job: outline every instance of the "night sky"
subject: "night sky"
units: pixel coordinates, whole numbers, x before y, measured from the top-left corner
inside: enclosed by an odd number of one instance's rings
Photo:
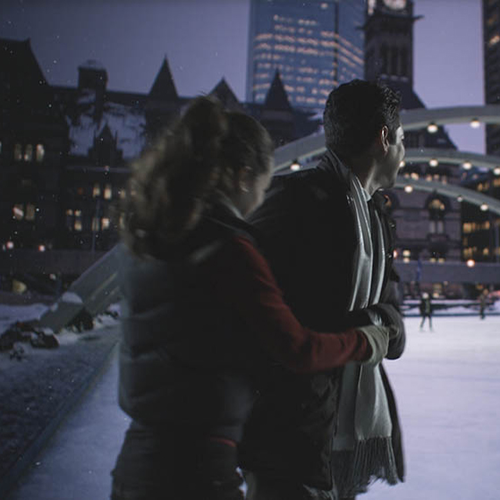
[[[244,100],[248,35],[249,0],[0,0],[0,37],[23,40],[29,37],[34,52],[49,83],[75,86],[77,81],[77,66],[90,59],[98,60],[108,71],[108,89],[148,93],[165,55],[169,61],[178,93],[184,97],[210,91],[224,76],[240,100]],[[415,14],[425,16],[415,25],[415,89],[428,107],[484,103],[482,49],[481,0],[415,0]],[[484,133],[482,129],[472,129],[467,125],[456,125],[447,128],[461,150],[484,153]]]

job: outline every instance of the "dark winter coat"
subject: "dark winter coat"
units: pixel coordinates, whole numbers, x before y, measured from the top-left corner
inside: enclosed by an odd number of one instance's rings
[[[295,371],[310,372],[342,365],[349,361],[367,359],[371,351],[366,337],[358,331],[327,335],[306,332],[283,304],[282,295],[265,261],[252,243],[252,228],[221,205],[213,209],[182,244],[159,250],[154,258],[140,259],[133,256],[123,247],[120,254],[120,285],[123,296],[119,396],[120,406],[133,420],[118,458],[114,476],[122,481],[152,484],[160,484],[180,459],[179,454],[215,437],[233,443],[239,441],[255,395],[254,385],[269,362],[267,353]]]
[[[353,201],[348,186],[346,168],[328,151],[316,168],[275,178],[265,202],[250,220],[259,230],[261,235],[260,244],[291,309],[303,325],[321,331],[339,330],[350,324],[382,323],[397,326],[399,335],[390,342],[388,358],[395,359],[402,355],[405,343],[404,327],[397,300],[397,277],[392,267],[394,226],[384,211],[385,198],[379,194],[372,196],[381,218],[386,250],[384,284],[379,304],[357,313],[347,313],[353,273],[353,258],[356,246],[352,206]],[[336,423],[341,371],[304,377],[298,377],[275,366],[268,375],[246,426],[241,451],[241,467],[263,474],[296,481],[321,489],[332,489],[330,466],[333,434]],[[394,397],[382,365],[381,370],[389,403],[393,425],[393,446],[396,456],[400,479],[404,473],[400,431]]]

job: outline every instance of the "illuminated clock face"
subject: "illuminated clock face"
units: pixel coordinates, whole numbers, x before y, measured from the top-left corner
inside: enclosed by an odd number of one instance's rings
[[[406,7],[407,1],[405,0],[384,0],[385,5],[390,8],[392,9],[399,10],[403,9]]]

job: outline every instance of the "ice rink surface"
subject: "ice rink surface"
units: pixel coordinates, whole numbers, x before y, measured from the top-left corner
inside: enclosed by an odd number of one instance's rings
[[[407,476],[406,483],[391,487],[376,482],[359,500],[500,500],[500,316],[491,316],[483,320],[476,317],[434,317],[433,331],[419,329],[419,318],[406,318],[408,340],[406,352],[400,360],[385,362],[398,402],[406,453]],[[8,500],[102,500],[109,498],[110,475],[128,420],[118,408],[116,400],[117,367],[115,358],[102,378],[64,423],[46,448],[35,461],[36,465],[20,482]]]
[[[419,328],[420,318],[406,318],[408,340],[406,350],[401,360],[384,362],[397,398],[403,433],[407,470],[406,482],[393,487],[378,483],[372,486],[369,493],[359,497],[374,500],[500,500],[500,316],[487,316],[484,320],[474,317],[447,317],[433,318],[433,331],[429,331],[427,322],[422,332]]]

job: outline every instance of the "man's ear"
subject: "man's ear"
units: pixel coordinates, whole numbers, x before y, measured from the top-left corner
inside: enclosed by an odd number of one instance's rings
[[[386,153],[389,149],[390,144],[389,137],[389,131],[388,127],[384,125],[381,129],[379,135],[380,143],[383,149],[384,153]]]

